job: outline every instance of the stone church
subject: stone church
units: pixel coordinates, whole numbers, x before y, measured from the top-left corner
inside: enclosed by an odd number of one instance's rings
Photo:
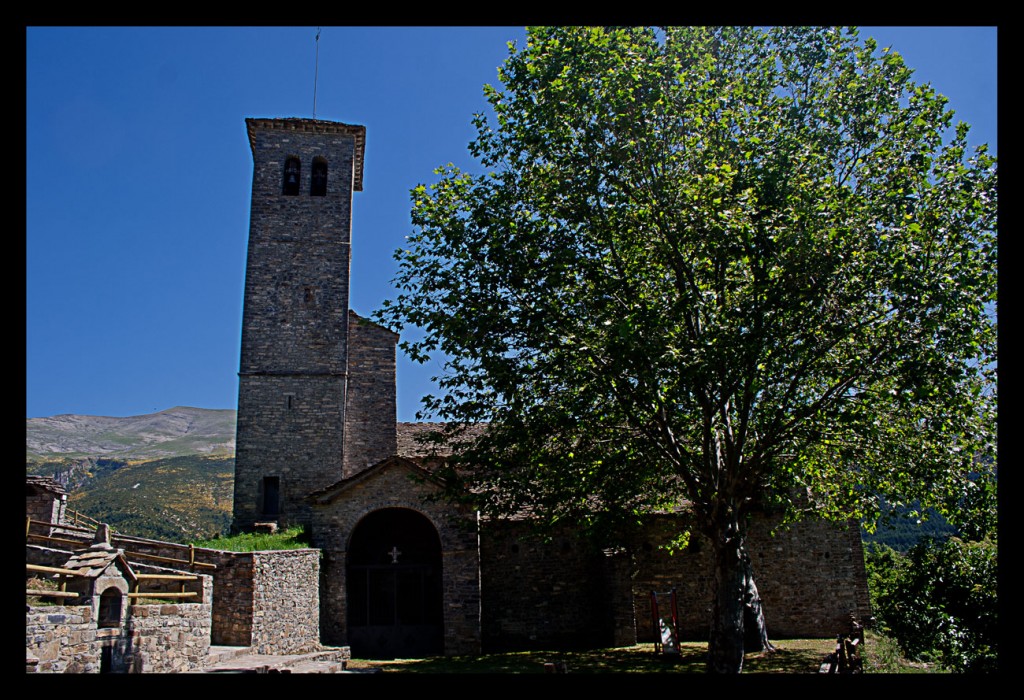
[[[245,120],[254,163],[239,378],[233,530],[246,532],[263,523],[308,526],[314,547],[321,549],[320,628],[323,643],[350,646],[354,656],[375,657],[470,654],[511,649],[626,645],[656,639],[650,596],[674,590],[681,638],[707,639],[711,575],[708,549],[696,537],[687,550],[670,556],[662,546],[675,532],[674,515],[654,516],[641,538],[620,549],[601,550],[567,532],[544,541],[533,538],[524,522],[489,522],[470,512],[426,498],[440,489],[431,469],[443,455],[427,455],[414,438],[431,426],[396,422],[395,363],[398,335],[349,311],[352,196],[362,188],[366,127],[322,120],[252,118]],[[864,618],[870,613],[859,528],[805,522],[772,537],[767,519],[752,528],[749,545],[772,637],[830,637],[843,630],[851,614]]]

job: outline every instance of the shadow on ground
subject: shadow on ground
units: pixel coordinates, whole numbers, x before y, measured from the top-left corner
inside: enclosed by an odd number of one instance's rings
[[[440,657],[421,659],[401,659],[382,661],[352,660],[350,668],[377,668],[387,672],[412,673],[475,673],[544,674],[546,663],[564,663],[568,673],[704,673],[707,643],[683,643],[678,657],[668,657],[655,653],[653,643],[628,647],[566,652],[556,651],[519,652],[468,657]],[[823,659],[834,648],[835,640],[784,640],[776,643],[776,652],[747,654],[744,664],[744,673],[778,673],[785,674],[816,673]]]

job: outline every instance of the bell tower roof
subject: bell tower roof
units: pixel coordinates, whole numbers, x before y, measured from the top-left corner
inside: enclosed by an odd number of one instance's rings
[[[303,118],[246,118],[247,131],[251,148],[255,155],[255,129],[264,129],[326,134],[340,134],[351,135],[355,141],[353,191],[362,191],[362,183],[365,143],[365,126],[348,124],[332,121]]]

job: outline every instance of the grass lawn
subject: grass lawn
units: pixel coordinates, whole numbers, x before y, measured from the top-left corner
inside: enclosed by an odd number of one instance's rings
[[[681,645],[679,658],[663,657],[654,653],[654,645],[650,643],[618,648],[610,648],[585,651],[534,651],[459,657],[438,657],[418,659],[372,660],[352,659],[347,666],[352,669],[380,669],[385,672],[416,674],[499,674],[544,674],[544,663],[564,662],[568,673],[590,674],[677,673],[703,674],[707,643],[687,642]],[[812,674],[817,672],[826,655],[834,649],[835,639],[795,639],[791,640],[771,640],[777,651],[747,654],[742,671],[747,674]],[[891,658],[889,650],[883,659],[878,657],[873,648],[882,639],[868,633],[865,653],[865,673],[920,673],[935,672],[929,667]]]
[[[419,659],[374,660],[351,660],[349,668],[377,668],[389,672],[414,673],[513,673],[518,674],[545,673],[544,663],[564,661],[568,673],[703,673],[707,643],[689,642],[680,644],[680,656],[676,658],[662,656],[654,652],[654,645],[650,643],[618,648],[611,648],[582,651],[533,651],[459,657],[438,657]],[[820,640],[786,640],[774,643],[778,650],[773,653],[748,654],[744,663],[744,673],[816,673],[824,657],[834,648],[834,640]]]

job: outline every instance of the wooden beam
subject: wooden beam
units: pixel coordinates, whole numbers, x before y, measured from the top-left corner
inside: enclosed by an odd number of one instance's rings
[[[169,575],[157,574],[136,574],[136,578],[142,580],[168,580],[191,581],[199,580],[199,576],[195,575],[175,575],[167,574]]]
[[[45,541],[55,542],[72,545],[80,547],[89,545],[88,543],[80,540],[72,540],[44,535],[41,535],[32,533],[27,535],[28,538],[47,540]]]
[[[202,568],[216,569],[216,564],[211,564],[199,562],[195,562],[191,564],[186,560],[177,559],[155,555],[134,552],[130,552],[126,550],[125,555],[127,559],[136,558],[142,558],[159,561],[184,564]]]
[[[48,573],[52,573],[73,576],[83,576],[83,573],[75,570],[71,570],[63,568],[52,567],[30,564],[26,564],[27,571],[32,571]]]
[[[26,589],[26,593],[28,596],[49,597],[71,598],[75,597],[79,597],[80,593],[70,592],[64,592],[41,589]]]

